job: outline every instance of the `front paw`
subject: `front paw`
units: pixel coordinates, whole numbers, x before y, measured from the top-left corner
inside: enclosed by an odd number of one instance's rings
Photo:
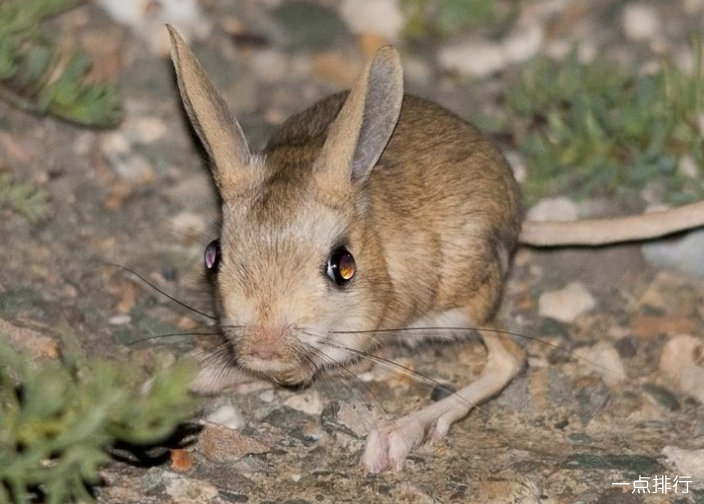
[[[425,437],[425,427],[410,415],[400,419],[388,422],[371,432],[368,437],[364,453],[361,460],[362,465],[366,474],[376,474],[390,469],[396,472],[402,472],[406,459],[412,449],[422,444]]]

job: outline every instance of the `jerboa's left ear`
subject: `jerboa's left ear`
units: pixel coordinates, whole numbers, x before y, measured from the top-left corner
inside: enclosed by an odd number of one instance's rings
[[[393,46],[384,46],[377,51],[353,87],[337,117],[330,127],[320,154],[314,165],[316,176],[325,188],[335,188],[340,189],[361,184],[367,179],[382,153],[397,123],[403,98],[403,74],[399,54]]]

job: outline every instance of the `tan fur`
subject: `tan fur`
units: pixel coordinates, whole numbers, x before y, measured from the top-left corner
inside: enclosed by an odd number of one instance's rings
[[[171,29],[174,60],[184,104],[213,161],[213,172],[222,198],[221,261],[216,280],[216,297],[222,330],[232,347],[236,366],[283,383],[306,382],[319,368],[344,364],[383,342],[380,336],[363,332],[343,334],[332,332],[404,328],[433,315],[461,316],[470,326],[483,326],[491,321],[499,304],[509,256],[516,243],[520,224],[519,191],[510,169],[497,148],[472,126],[438,105],[404,93],[399,55],[391,47],[380,48],[350,92],[332,95],[285,122],[261,154],[251,157],[238,126],[184,42]],[[376,472],[389,467],[401,468],[408,452],[437,424],[436,436],[444,434],[452,422],[465,415],[473,403],[499,391],[521,369],[522,357],[511,344],[484,335],[489,353],[486,375],[456,395],[405,419],[404,428],[382,427],[371,437],[364,459],[366,470]],[[356,259],[357,273],[347,286],[337,287],[325,276],[325,264],[332,250],[343,244]],[[236,139],[223,139],[223,130]]]

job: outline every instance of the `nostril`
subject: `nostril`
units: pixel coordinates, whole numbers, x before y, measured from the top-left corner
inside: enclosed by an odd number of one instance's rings
[[[250,356],[265,360],[276,360],[281,359],[281,355],[276,349],[266,346],[256,346],[250,350]]]

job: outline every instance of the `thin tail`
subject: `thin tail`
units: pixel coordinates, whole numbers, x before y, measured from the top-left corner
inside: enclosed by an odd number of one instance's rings
[[[671,209],[633,216],[560,222],[556,221],[524,221],[519,237],[519,242],[525,245],[540,247],[578,245],[593,246],[657,238],[678,232],[704,226],[704,201],[694,203]]]

